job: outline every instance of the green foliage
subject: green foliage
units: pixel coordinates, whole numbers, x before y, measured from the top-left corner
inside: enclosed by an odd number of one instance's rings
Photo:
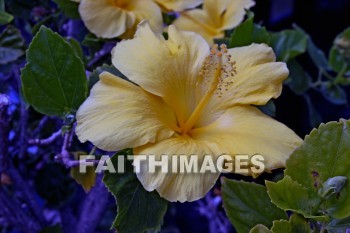
[[[88,79],[89,89],[91,89],[95,83],[97,83],[99,80],[99,75],[104,72],[108,72],[118,77],[123,79],[128,80],[121,72],[112,65],[103,64],[101,67],[97,67],[92,73],[89,77]]]
[[[347,95],[343,88],[342,88],[338,85],[334,85],[333,83],[329,81],[325,81],[324,83],[323,81],[319,88],[324,98],[333,104],[338,105],[342,105],[347,104]]]
[[[339,72],[345,73],[346,71],[350,70],[350,28],[347,28],[347,29],[337,36],[331,49],[329,59],[329,64],[333,69],[334,71]]]
[[[310,233],[311,231],[310,226],[306,219],[296,214],[291,215],[291,216],[289,221],[285,220],[281,220],[273,221],[273,225],[270,231],[266,226],[262,225],[258,225],[253,228],[249,233]]]
[[[18,29],[10,25],[8,25],[0,35],[0,64],[2,65],[15,61],[24,54],[25,48],[25,43]]]
[[[270,40],[270,37],[268,33],[265,28],[266,27],[261,27],[260,25],[254,24],[254,15],[252,12],[248,12],[248,19],[237,27],[233,32],[231,36],[229,46],[230,48],[235,47],[247,46],[253,43],[262,43],[269,44]]]
[[[305,52],[307,48],[308,38],[303,32],[296,30],[286,30],[276,33],[271,34],[271,45],[277,57],[277,60],[280,61],[287,62],[300,55],[304,53],[306,53]]]
[[[150,192],[146,191],[141,184],[132,170],[132,166],[128,162],[127,167],[127,172],[123,174],[119,174],[106,172],[104,176],[103,181],[115,198],[118,205],[118,214],[113,224],[113,228],[116,228],[117,232],[122,233],[143,233],[147,231],[158,231],[163,221],[163,217],[167,209],[167,201],[161,198],[156,191]],[[126,150],[115,154],[112,158],[113,167],[118,167],[118,155],[124,155],[131,154],[132,152]]]
[[[309,196],[307,188],[304,187],[296,181],[292,180],[291,176],[285,176],[284,179],[276,183],[271,182],[266,180],[266,184],[268,191],[268,193],[273,203],[280,208],[286,211],[289,210],[302,214],[309,218],[317,218],[322,219],[323,216],[316,216],[318,210],[317,207],[321,201],[318,197]]]
[[[47,115],[57,116],[62,118],[66,115],[75,112],[80,105],[85,100],[87,93],[87,81],[85,75],[85,69],[81,60],[76,54],[75,50],[63,38],[46,27],[42,26],[30,45],[27,54],[27,64],[22,71],[22,86],[24,95],[26,99],[37,111]]]
[[[270,227],[272,226],[272,221],[278,219],[286,219],[287,217],[286,213],[272,204],[266,192],[266,187],[257,184],[225,179],[222,185],[222,192],[223,204],[228,217],[233,224],[238,233],[243,233],[247,232],[253,227],[258,224],[263,224]]]
[[[4,25],[10,23],[13,19],[14,18],[13,15],[9,14],[10,13],[5,12],[5,4],[4,0],[0,0],[0,25]]]
[[[69,0],[53,0],[64,13],[66,15],[71,18],[76,19],[80,18],[80,15],[78,10],[79,4],[80,3]]]
[[[256,225],[254,228],[251,229],[249,233],[272,233],[267,227],[261,224]]]
[[[285,174],[308,190],[309,196],[320,201],[322,198],[318,195],[318,191],[328,179],[338,176],[343,176],[350,180],[350,171],[348,168],[350,165],[350,121],[341,120],[340,122],[331,122],[326,124],[322,124],[319,128],[314,130],[306,137],[303,145],[295,151],[287,161],[286,166]],[[323,213],[335,218],[341,219],[350,216],[350,196],[346,194],[350,193],[350,186],[348,181],[339,193],[326,199],[322,199],[322,202],[318,209],[312,210]]]
[[[309,74],[305,72],[302,66],[295,60],[292,60],[287,64],[290,72],[288,80],[285,82],[290,88],[293,92],[299,95],[303,94],[304,93],[310,89],[312,83],[312,79]]]

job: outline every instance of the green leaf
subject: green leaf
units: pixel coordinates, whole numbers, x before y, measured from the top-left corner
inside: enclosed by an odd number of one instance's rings
[[[273,100],[270,100],[266,105],[262,106],[255,106],[257,107],[265,114],[269,116],[274,117],[276,116],[276,106]]]
[[[69,0],[53,0],[64,13],[64,14],[73,19],[77,19],[80,18],[80,15],[78,10],[79,4],[80,3]]]
[[[289,221],[282,220],[273,222],[273,226],[270,230],[274,233],[310,233],[311,231],[310,226],[306,219],[296,214],[293,214],[290,219]]]
[[[333,104],[338,105],[343,105],[347,104],[347,95],[345,91],[338,85],[334,85],[330,82],[323,82],[319,89],[320,92],[322,93],[323,97]]]
[[[329,233],[347,233],[347,229],[350,229],[350,217],[348,217],[344,219],[335,219],[331,220],[329,224],[328,224],[326,228]]]
[[[341,72],[343,70],[347,70],[348,65],[346,61],[343,57],[340,52],[337,48],[336,46],[333,46],[330,51],[329,58],[329,65],[331,66],[333,70],[337,72]]]
[[[246,46],[251,44],[254,43],[264,43],[269,44],[270,40],[270,38],[269,34],[266,30],[265,27],[261,27],[260,25],[254,24],[254,15],[251,11],[248,14],[248,19],[237,27],[233,32],[231,36],[229,47],[231,48],[236,47]]]
[[[293,211],[301,214],[307,217],[312,218],[319,218],[319,216],[315,216],[318,211],[317,206],[321,203],[321,199],[317,196],[313,197],[308,194],[308,190],[296,181],[292,180],[291,176],[285,176],[284,179],[276,183],[271,182],[266,180],[267,191],[268,189],[268,194],[271,199],[272,203],[273,203],[280,208],[286,211]]]
[[[260,225],[258,225],[252,229],[249,233],[310,233],[311,231],[310,226],[306,219],[296,214],[291,215],[291,216],[289,221],[285,220],[279,220],[273,221],[273,225],[270,231],[266,226]]]
[[[265,226],[261,224],[256,225],[254,228],[251,229],[249,233],[274,233],[271,231]]]
[[[113,228],[116,228],[117,232],[122,233],[143,233],[147,231],[154,231],[159,230],[162,223],[164,215],[167,209],[167,201],[161,198],[157,192],[149,192],[145,190],[133,172],[131,164],[128,163],[127,172],[123,174],[112,173],[106,172],[104,176],[103,181],[109,190],[114,196],[118,205],[118,214],[113,224]],[[112,157],[112,162],[114,167],[118,167],[118,155],[126,155],[124,150],[123,152],[118,153]]]
[[[322,118],[320,114],[318,112],[313,103],[311,99],[308,95],[304,94],[303,95],[303,96],[306,101],[308,108],[309,123],[311,127],[315,127],[319,126],[322,122]]]
[[[269,227],[272,227],[272,221],[278,219],[286,219],[287,217],[286,213],[272,204],[267,193],[266,187],[254,183],[250,183],[242,181],[223,179],[222,191],[222,195],[224,208],[228,217],[234,226],[237,232],[242,233],[249,232],[250,229],[258,224],[262,224]]]
[[[334,41],[334,45],[331,49],[329,59],[329,63],[333,70],[337,72],[341,72],[345,73],[345,72],[350,70],[350,27],[349,27],[339,34]]]
[[[273,33],[271,37],[271,45],[277,57],[277,60],[280,61],[287,62],[298,56],[306,52],[307,47],[308,37],[303,33],[297,30],[285,30],[277,33]]]
[[[295,60],[292,60],[287,64],[290,72],[289,77],[285,83],[286,83],[295,94],[300,95],[306,92],[310,87],[312,83],[312,80],[310,76],[306,73],[301,65]]]
[[[74,50],[77,56],[82,60],[84,59],[83,55],[83,51],[81,47],[79,42],[73,38],[69,38],[68,41]]]
[[[92,73],[89,77],[89,89],[91,89],[95,83],[97,83],[99,80],[99,75],[104,72],[108,72],[118,77],[123,79],[128,80],[121,72],[112,65],[103,64],[101,67],[97,67]]]
[[[4,25],[9,23],[15,18],[12,15],[6,12],[2,11],[1,13],[0,11],[0,25]]]
[[[0,64],[2,65],[15,61],[25,53],[25,42],[19,30],[13,26],[9,24],[0,35]]]
[[[9,14],[10,13],[5,12],[5,4],[4,0],[1,0],[0,3],[0,25],[4,25],[10,23],[13,19],[14,18],[13,15]]]
[[[310,35],[306,33],[303,29],[297,26],[295,26],[296,29],[307,36],[308,40],[307,45],[307,51],[310,57],[316,66],[320,69],[325,70],[329,70],[330,68],[328,64],[328,61],[326,57],[324,52],[317,47],[313,41]]]
[[[286,167],[285,174],[290,177],[308,190],[309,195],[318,196],[318,191],[327,180],[337,176],[345,176],[349,181],[350,177],[350,121],[341,120],[340,122],[330,122],[326,124],[321,124],[319,129],[315,129],[306,137],[302,146],[295,150],[286,163]],[[319,210],[335,218],[341,219],[350,215],[350,185],[348,181],[339,194],[332,197],[324,201]]]
[[[60,36],[44,26],[42,26],[30,45],[27,54],[27,63],[24,69],[22,69],[22,86],[24,95],[26,99],[37,111],[47,115],[57,116],[62,118],[67,114],[74,113],[85,99],[87,94],[87,83],[84,66],[81,60],[76,54],[73,48]]]

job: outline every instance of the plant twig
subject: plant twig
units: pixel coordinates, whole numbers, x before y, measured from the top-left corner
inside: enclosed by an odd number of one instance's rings
[[[45,139],[30,139],[28,142],[28,144],[33,145],[49,145],[53,143],[60,135],[61,137],[61,134],[62,130],[60,129],[54,133],[49,137]]]

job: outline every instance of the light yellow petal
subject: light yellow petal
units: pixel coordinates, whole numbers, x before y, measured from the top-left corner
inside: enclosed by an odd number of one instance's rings
[[[215,38],[221,38],[224,36],[224,32],[218,27],[213,26],[211,21],[210,14],[208,14],[208,12],[198,9],[194,9],[194,10],[187,11],[182,13],[181,14],[173,23],[175,26],[181,30],[195,32],[202,36],[207,42],[208,44],[212,44]]]
[[[212,122],[228,108],[237,105],[243,105],[247,104],[252,105],[265,105],[270,99],[279,97],[282,91],[283,82],[288,76],[289,72],[285,63],[279,62],[275,62],[276,59],[272,49],[264,44],[251,44],[253,45],[237,48],[229,49],[229,53],[232,57],[232,61],[236,61],[235,65],[237,72],[233,77],[230,73],[228,78],[225,78],[225,82],[232,82],[227,88],[226,90],[225,87],[220,98],[217,94],[213,96],[205,111],[206,113],[197,124],[197,126],[204,125]]]
[[[109,0],[82,0],[79,6],[79,12],[83,21],[85,25],[91,32],[100,37],[107,38],[112,38],[117,37],[124,33],[126,30],[134,25],[136,18],[135,14],[133,13],[111,5]]]
[[[217,28],[221,30],[227,30],[232,29],[238,25],[239,23],[243,21],[245,13],[245,9],[249,9],[256,4],[251,0],[205,0],[203,6],[203,10],[207,13],[210,18],[211,24],[214,28]]]
[[[150,142],[154,142],[171,137],[173,133],[172,127],[176,127],[176,120],[172,112],[159,97],[153,96],[127,81],[105,72],[100,75],[100,80],[92,89],[90,95],[86,101],[82,104],[77,113],[77,121],[76,134],[81,142],[90,141],[96,146],[107,151],[115,151],[132,147],[140,146]]]
[[[155,0],[155,2],[159,4],[165,11],[174,11],[179,12],[184,10],[187,9],[195,8],[196,7],[203,3],[203,0]]]
[[[249,9],[255,5],[255,2],[251,0],[230,0],[225,13],[222,16],[222,28],[223,30],[227,30],[235,28],[237,26],[243,21],[246,8],[247,10]],[[213,0],[209,0],[207,1],[211,1]]]
[[[217,143],[221,150],[220,152],[228,154],[232,156],[239,155],[247,155],[251,156],[257,154],[262,155],[265,160],[266,171],[285,166],[284,165],[286,160],[296,147],[300,146],[302,141],[293,131],[284,125],[260,112],[257,108],[250,106],[237,106],[229,109],[213,123],[205,127],[192,130],[190,134],[196,140],[206,140]]]
[[[148,21],[153,31],[160,33],[163,31],[163,23],[162,14],[160,8],[153,1],[149,0],[132,0],[130,4],[128,6],[127,10],[131,12],[136,15],[136,20],[132,27],[127,30],[126,31],[120,38],[127,39],[133,38],[137,28],[137,26],[141,21],[146,20]]]
[[[145,90],[163,98],[166,103],[176,111],[177,118],[180,124],[186,119],[192,110],[194,104],[193,100],[194,90],[198,73],[206,56],[209,54],[209,46],[200,36],[193,33],[179,31],[173,26],[169,26],[169,39],[165,40],[161,34],[155,34],[150,28],[147,22],[143,22],[139,26],[134,39],[119,42],[112,52],[112,62],[118,69],[132,81],[139,85]]]
[[[157,190],[160,196],[170,201],[178,201],[182,202],[189,201],[194,201],[203,197],[213,186],[219,176],[219,172],[213,173],[208,171],[202,174],[198,173],[184,173],[176,172],[178,173],[169,172],[165,173],[158,169],[157,168],[156,173],[150,173],[149,168],[147,163],[142,163],[141,172],[136,175],[146,190],[150,191]],[[198,155],[199,172],[204,156],[205,155],[214,155],[218,153],[218,149],[216,145],[208,142],[198,140],[196,141],[190,138],[178,137],[173,137],[157,143],[155,144],[149,144],[145,146],[134,149],[134,155],[156,155],[159,161],[161,155]],[[171,169],[172,165],[170,158],[169,166]],[[180,166],[178,163],[178,170]]]

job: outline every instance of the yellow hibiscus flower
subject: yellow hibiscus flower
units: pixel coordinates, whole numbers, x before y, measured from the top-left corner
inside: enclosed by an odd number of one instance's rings
[[[174,25],[183,30],[196,32],[202,36],[206,39],[209,44],[213,43],[213,40],[219,38],[224,38],[224,31],[232,29],[241,23],[244,18],[245,13],[245,9],[249,9],[256,4],[251,0],[204,0],[203,9],[196,9],[188,11],[182,12],[179,18],[174,21]]]
[[[158,159],[163,155],[198,155],[201,162],[206,154],[216,157],[224,153],[233,156],[240,154],[252,155],[259,154],[264,155],[266,171],[283,166],[290,153],[303,142],[295,133],[284,125],[265,115],[251,105],[264,105],[272,98],[276,98],[281,94],[283,81],[288,77],[288,70],[285,63],[275,62],[275,56],[271,48],[262,44],[254,44],[244,47],[228,49],[224,46],[215,46],[211,49],[204,39],[195,33],[179,31],[173,26],[169,27],[169,39],[165,40],[161,34],[154,33],[146,22],[140,24],[134,39],[122,41],[112,50],[112,63],[135,84],[128,82],[107,72],[100,74],[100,80],[92,89],[89,97],[78,110],[76,133],[82,142],[89,140],[99,148],[109,151],[115,151],[127,148],[134,148],[134,155],[156,155]],[[136,174],[146,190],[151,191],[156,189],[160,195],[170,201],[193,201],[202,197],[212,188],[220,174],[207,172],[201,174],[149,172],[146,165],[142,165],[141,172]]]
[[[156,31],[161,32],[163,28],[162,14],[160,8],[151,0],[80,0],[79,12],[84,23],[90,31],[99,37],[106,38],[112,38],[116,37],[125,38],[132,38],[135,32],[138,23],[146,18],[150,23],[152,29]]]
[[[180,12],[186,9],[189,9],[194,8],[202,4],[203,2],[203,0],[154,0],[163,10],[167,12],[172,11]]]

